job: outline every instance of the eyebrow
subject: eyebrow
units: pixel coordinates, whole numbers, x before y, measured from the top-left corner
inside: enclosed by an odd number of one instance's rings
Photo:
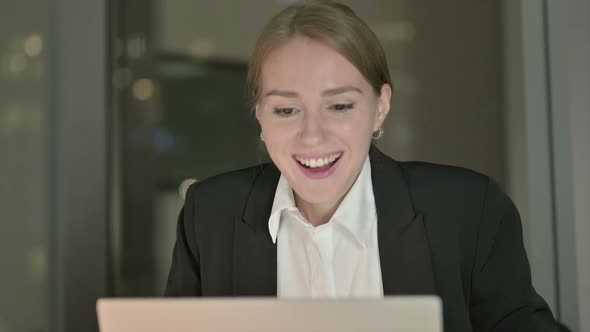
[[[361,94],[362,96],[363,92],[359,88],[352,86],[345,86],[341,87],[325,90],[320,94],[323,96],[332,96],[340,94],[347,92],[357,92]]]
[[[340,94],[347,92],[357,92],[363,94],[362,90],[356,87],[352,86],[344,86],[322,91],[321,95],[325,97],[326,96],[332,96]],[[266,93],[263,97],[274,96],[279,96],[289,98],[295,98],[299,96],[297,92],[285,90],[273,89]]]

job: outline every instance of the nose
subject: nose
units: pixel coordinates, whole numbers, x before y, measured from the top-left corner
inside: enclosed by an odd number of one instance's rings
[[[312,111],[310,112],[306,112],[302,118],[301,126],[299,135],[301,142],[305,145],[310,146],[314,146],[318,145],[324,141],[326,134],[326,126],[325,119],[322,118],[321,112],[316,112]]]

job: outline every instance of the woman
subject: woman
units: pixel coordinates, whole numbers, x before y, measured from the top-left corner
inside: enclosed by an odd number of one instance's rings
[[[531,285],[530,271],[522,240],[520,218],[510,199],[487,177],[466,169],[415,162],[397,162],[373,147],[371,141],[382,136],[382,125],[390,109],[392,85],[384,52],[373,32],[346,6],[328,1],[314,1],[285,9],[270,21],[260,36],[250,63],[249,82],[254,100],[256,117],[261,127],[261,136],[273,163],[221,175],[193,185],[188,191],[178,224],[177,237],[167,288],[168,296],[381,297],[385,295],[412,294],[438,294],[444,301],[445,331],[544,331],[553,329],[554,320],[547,306]]]

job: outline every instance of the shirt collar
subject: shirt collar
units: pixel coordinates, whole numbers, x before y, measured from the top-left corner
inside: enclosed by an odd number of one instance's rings
[[[360,173],[355,182],[333,215],[329,222],[339,224],[352,233],[363,246],[367,247],[371,237],[371,224],[376,222],[376,213],[372,182],[370,162],[368,155]],[[274,244],[276,243],[280,225],[282,211],[287,210],[297,210],[292,189],[289,185],[285,177],[281,174],[276,190],[269,221],[269,231]]]
[[[335,212],[330,222],[334,222],[341,225],[354,235],[363,246],[367,247],[371,238],[371,225],[377,222],[376,213],[371,174],[371,169],[369,157],[367,157],[364,163],[361,171],[357,179]]]
[[[276,189],[273,203],[271,213],[269,220],[269,231],[274,244],[275,242],[276,244],[280,224],[281,214],[283,210],[296,209],[296,207],[291,187],[288,184],[285,177],[281,174]]]

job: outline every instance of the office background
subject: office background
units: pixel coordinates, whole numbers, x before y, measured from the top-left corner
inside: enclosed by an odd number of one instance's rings
[[[258,141],[258,128],[249,111],[244,84],[246,63],[258,32],[271,15],[293,1],[183,0],[9,0],[0,2],[0,263],[0,332],[27,331],[96,331],[94,301],[101,296],[159,296],[162,292],[170,260],[177,214],[182,203],[182,189],[190,181],[268,160]],[[385,46],[395,86],[392,111],[378,146],[399,160],[421,160],[469,167],[494,177],[512,197],[521,212],[534,283],[559,319],[575,331],[590,331],[590,60],[590,2],[583,0],[424,1],[398,0],[346,0],[372,27]]]

